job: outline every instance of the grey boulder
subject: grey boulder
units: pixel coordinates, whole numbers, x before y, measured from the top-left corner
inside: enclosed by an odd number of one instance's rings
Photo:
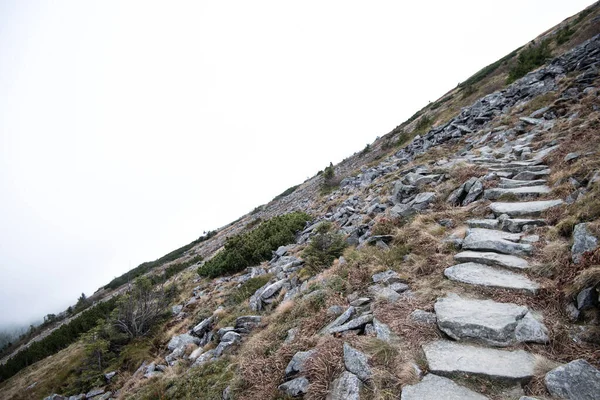
[[[189,334],[183,334],[177,335],[172,337],[167,346],[170,351],[175,351],[173,350],[184,348],[190,344],[194,344],[198,345],[200,341],[198,338],[193,336]]]
[[[325,400],[360,400],[360,391],[362,387],[362,383],[357,376],[345,370],[342,375],[333,381],[331,389]]]
[[[573,232],[573,245],[571,250],[572,254],[572,259],[574,263],[579,263],[583,254],[588,251],[594,250],[598,246],[598,242],[597,238],[592,235],[587,228],[588,224],[586,223],[581,223],[576,225],[575,226]]]
[[[360,380],[364,382],[368,381],[371,377],[372,373],[371,369],[368,364],[368,359],[366,355],[350,346],[348,343],[344,343],[343,347],[343,351],[344,355],[343,357],[346,370],[356,375]]]
[[[192,330],[193,333],[198,336],[202,336],[203,335],[210,330],[214,322],[214,317],[210,317],[205,319],[195,326]]]
[[[220,343],[218,345],[215,349],[215,356],[218,357],[222,355],[227,349],[233,346],[241,341],[241,335],[235,332],[227,332],[221,339]]]
[[[374,274],[372,277],[373,282],[376,283],[380,283],[384,284],[389,285],[393,283],[400,282],[402,281],[399,275],[394,271],[390,270],[386,270],[386,271]]]
[[[299,377],[292,380],[279,385],[278,390],[282,391],[288,395],[293,397],[297,397],[307,393],[308,392],[309,382],[306,377]]]
[[[287,377],[295,374],[304,372],[305,363],[315,352],[315,350],[307,350],[309,351],[298,352],[293,356],[291,360],[288,364],[285,371]]]
[[[259,325],[263,317],[259,316],[250,315],[248,316],[242,316],[237,318],[235,324],[235,331],[239,333],[248,333]]]
[[[558,367],[545,374],[545,383],[548,390],[553,396],[564,399],[575,400],[595,400],[600,399],[600,371],[584,360],[579,359]]]

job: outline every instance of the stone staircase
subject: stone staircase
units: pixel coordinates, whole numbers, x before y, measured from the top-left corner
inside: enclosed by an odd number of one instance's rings
[[[539,217],[544,211],[562,204],[561,199],[537,200],[540,196],[548,196],[551,192],[545,181],[551,170],[540,161],[548,153],[548,148],[538,152],[529,152],[525,161],[514,150],[520,153],[523,143],[531,141],[535,134],[529,134],[525,139],[517,139],[507,143],[513,146],[513,152],[492,154],[490,158],[472,158],[472,162],[485,168],[499,179],[498,187],[484,189],[483,198],[491,200],[509,198],[514,201],[496,201],[489,205],[490,215],[485,219],[467,220],[468,229],[462,245],[462,251],[453,257],[457,263],[445,269],[444,276],[460,287],[461,295],[454,293],[438,298],[434,306],[438,327],[448,338],[425,344],[423,350],[429,371],[428,375],[416,385],[405,387],[402,392],[402,400],[425,399],[483,399],[488,398],[450,380],[456,377],[473,376],[506,384],[524,384],[534,376],[536,355],[524,350],[506,350],[501,348],[527,343],[545,344],[549,341],[547,328],[543,325],[543,316],[523,306],[477,297],[477,287],[495,288],[535,295],[541,286],[526,274],[530,267],[528,259],[534,252],[534,244],[540,238],[528,232],[547,223]]]

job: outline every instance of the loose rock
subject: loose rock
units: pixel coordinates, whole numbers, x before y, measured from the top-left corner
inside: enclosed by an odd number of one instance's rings
[[[558,367],[547,373],[545,377],[545,383],[548,390],[552,395],[563,399],[578,400],[588,400],[600,398],[600,371],[592,366],[587,361],[579,359]]]

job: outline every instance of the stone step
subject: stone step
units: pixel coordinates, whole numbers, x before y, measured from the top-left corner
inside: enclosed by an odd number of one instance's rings
[[[483,167],[499,169],[499,170],[506,169],[518,168],[535,167],[541,164],[540,160],[513,161],[509,161],[501,159],[479,159],[481,160],[474,159],[472,161]],[[543,169],[548,168],[546,165]]]
[[[446,297],[438,299],[434,306],[438,327],[452,339],[460,341],[466,340],[473,341],[488,345],[501,347],[510,346],[522,342],[531,342],[544,343],[548,341],[547,328],[530,315],[528,308],[510,303],[501,303],[490,300],[480,300],[463,298],[455,294],[450,294]]]
[[[518,233],[512,233],[494,230],[479,228],[472,228],[468,230],[462,245],[463,249],[469,250],[486,251],[492,251],[506,254],[527,255],[532,254],[533,248],[530,244],[518,243],[522,235]]]
[[[471,262],[466,262],[452,266],[445,269],[444,274],[447,278],[451,280],[474,285],[487,287],[522,291],[534,294],[538,291],[539,285],[525,276],[509,271],[482,264]]]
[[[473,219],[471,220],[467,220],[466,222],[470,229],[471,228],[478,228],[493,229],[497,229],[499,226],[499,221],[495,219]]]
[[[499,177],[502,178],[510,178],[515,175],[514,174],[514,173],[506,171],[495,171],[494,174]]]
[[[544,169],[546,170],[536,171],[523,171],[516,173],[513,177],[512,175],[512,179],[517,180],[536,180],[543,179],[549,175],[551,171],[548,169]],[[502,171],[505,172],[507,171]]]
[[[485,400],[489,398],[456,383],[450,379],[432,374],[428,374],[418,383],[414,385],[407,385],[402,388],[401,396],[401,400],[438,400],[442,399],[449,400]]]
[[[504,195],[511,195],[520,198],[537,197],[544,194],[550,193],[551,190],[548,186],[542,185],[538,186],[527,186],[515,188],[496,188],[486,189],[483,195],[484,199],[496,200],[497,199]]]
[[[470,161],[483,167],[497,167],[501,165],[506,162],[505,160],[501,160],[492,158],[475,158]]]
[[[501,230],[513,233],[519,233],[523,232],[524,228],[530,228],[547,225],[546,221],[539,219],[522,219],[500,218],[498,219],[477,219],[467,220],[466,223],[470,228],[480,228],[494,230]]]
[[[497,380],[509,382],[528,382],[534,375],[535,359],[533,355],[522,350],[510,351],[478,347],[444,340],[439,340],[422,346],[431,373],[448,376],[459,375],[475,375]]]
[[[519,180],[503,178],[500,178],[499,187],[502,188],[513,188],[529,186],[533,186],[542,185],[546,183],[546,179],[530,180]]]
[[[558,149],[559,145],[555,145],[550,147],[534,152],[532,156],[534,160],[541,160],[549,154],[557,149]]]
[[[462,251],[454,256],[455,260],[460,263],[465,263],[470,262],[513,269],[522,270],[530,268],[528,262],[524,259],[516,256],[496,253],[492,252]]]
[[[538,216],[543,212],[549,209],[560,205],[564,203],[561,199],[555,200],[546,200],[522,202],[499,202],[491,203],[489,207],[495,215],[507,214],[509,217],[530,216]]]
[[[510,172],[516,174],[523,172],[534,172],[547,171],[549,166],[543,165],[527,165],[513,166],[501,165],[497,167],[492,167],[488,169],[492,172]]]
[[[546,221],[539,219],[521,219],[501,218],[499,221],[499,228],[505,231],[516,233],[522,232],[526,227],[534,227],[543,226],[547,225]]]

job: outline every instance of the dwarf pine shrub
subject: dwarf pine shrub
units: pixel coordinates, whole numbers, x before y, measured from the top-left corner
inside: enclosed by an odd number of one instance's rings
[[[329,222],[322,222],[315,230],[315,234],[311,239],[309,244],[303,253],[303,257],[308,265],[314,268],[329,267],[337,257],[341,256],[346,246],[346,245],[343,235],[334,232],[333,225]]]
[[[252,231],[230,237],[225,244],[224,250],[198,268],[198,273],[202,276],[213,278],[219,276],[239,272],[250,266],[258,264],[271,258],[272,252],[281,246],[294,242],[296,233],[303,229],[305,225],[311,218],[308,214],[301,212],[295,212],[275,217],[263,222]]]

